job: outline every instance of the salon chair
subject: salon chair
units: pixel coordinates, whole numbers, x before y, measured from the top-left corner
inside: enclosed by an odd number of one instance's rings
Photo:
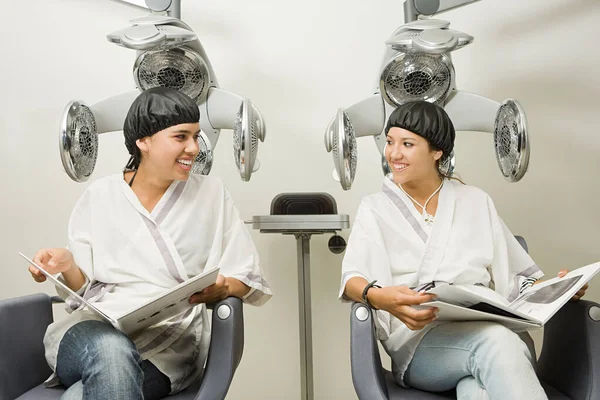
[[[63,386],[47,389],[42,383],[50,376],[51,371],[46,362],[42,340],[48,325],[53,322],[52,303],[60,301],[57,297],[50,297],[45,294],[35,294],[22,297],[0,300],[0,400],[48,400],[59,399],[65,390]],[[170,400],[213,400],[224,399],[230,386],[233,376],[242,356],[244,339],[243,308],[242,302],[239,298],[229,297],[209,307],[212,311],[212,327],[209,353],[202,381],[177,394],[166,398]]]
[[[581,300],[567,303],[545,326],[542,350],[536,366],[538,376],[550,400],[591,400],[600,399],[600,305],[590,301]],[[355,390],[360,400],[431,400],[456,399],[455,391],[440,393],[425,392],[412,388],[403,388],[396,383],[391,372],[383,368],[375,332],[372,310],[363,304],[355,302],[351,308],[351,364],[352,378]],[[533,351],[533,342],[528,334],[523,339]],[[516,237],[523,247],[528,250],[524,238]]]

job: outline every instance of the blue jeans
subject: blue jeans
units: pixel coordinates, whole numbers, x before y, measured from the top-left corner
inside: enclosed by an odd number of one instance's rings
[[[440,392],[456,388],[458,399],[489,399],[500,400],[513,399],[548,400],[536,374],[532,362],[532,354],[518,335],[501,325],[490,322],[473,321],[471,322],[456,322],[442,324],[430,330],[422,339],[404,376],[404,381],[407,385],[421,390]]]
[[[68,388],[62,397],[63,400],[70,399],[117,400],[158,399],[168,396],[171,389],[170,380],[153,365],[150,361],[142,360],[134,344],[129,337],[104,322],[94,320],[81,322],[70,328],[60,342],[57,359],[56,372],[61,382]]]

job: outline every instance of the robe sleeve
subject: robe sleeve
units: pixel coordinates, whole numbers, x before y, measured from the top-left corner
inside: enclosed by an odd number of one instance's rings
[[[272,292],[270,287],[264,276],[259,260],[258,253],[250,235],[233,202],[227,190],[223,188],[224,192],[223,201],[223,235],[221,245],[221,257],[219,263],[221,269],[221,273],[225,276],[237,279],[250,287],[250,291],[241,299],[246,303],[253,305],[260,306],[270,299]]]
[[[344,294],[347,281],[354,277],[361,277],[369,282],[375,280],[381,286],[389,286],[393,284],[389,259],[385,246],[380,228],[377,224],[375,218],[368,205],[363,201],[359,207],[355,218],[342,264],[342,272],[339,298],[343,301],[350,301]],[[383,340],[388,338],[391,330],[389,313],[381,310],[377,310],[375,320],[378,339]]]
[[[76,204],[70,216],[68,227],[68,244],[67,248],[71,251],[76,264],[81,270],[85,277],[85,282],[81,288],[76,293],[84,297],[85,292],[90,288],[90,284],[94,279],[91,234],[91,219],[90,214],[91,210],[90,197],[90,193],[87,189]],[[57,290],[59,296],[65,300],[65,308],[69,313],[76,310],[83,308],[83,304],[78,300],[63,290]],[[58,279],[64,280],[61,275]]]
[[[494,289],[505,297],[509,301],[513,301],[522,292],[536,281],[544,276],[543,272],[516,239],[507,226],[497,214],[490,198],[490,203],[491,217],[493,229],[494,243],[494,254],[491,269],[492,282]]]

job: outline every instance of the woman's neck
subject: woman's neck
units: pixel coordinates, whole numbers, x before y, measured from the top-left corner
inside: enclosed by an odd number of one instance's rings
[[[138,168],[137,172],[129,173],[129,176],[125,175],[125,181],[129,184],[135,173],[135,178],[130,186],[134,192],[139,198],[152,199],[160,198],[166,191],[172,183],[173,180],[162,179],[141,165]]]
[[[442,182],[442,178],[437,175],[433,177],[417,181],[412,181],[401,185],[401,188],[413,198],[422,204],[439,188]]]

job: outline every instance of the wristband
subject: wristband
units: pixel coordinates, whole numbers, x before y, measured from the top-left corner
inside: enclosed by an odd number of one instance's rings
[[[370,302],[368,301],[367,296],[368,290],[372,288],[372,287],[381,288],[381,286],[374,284],[378,281],[376,280],[371,281],[373,282],[368,283],[368,284],[364,289],[362,293],[362,302],[369,307],[374,309],[374,308]]]

